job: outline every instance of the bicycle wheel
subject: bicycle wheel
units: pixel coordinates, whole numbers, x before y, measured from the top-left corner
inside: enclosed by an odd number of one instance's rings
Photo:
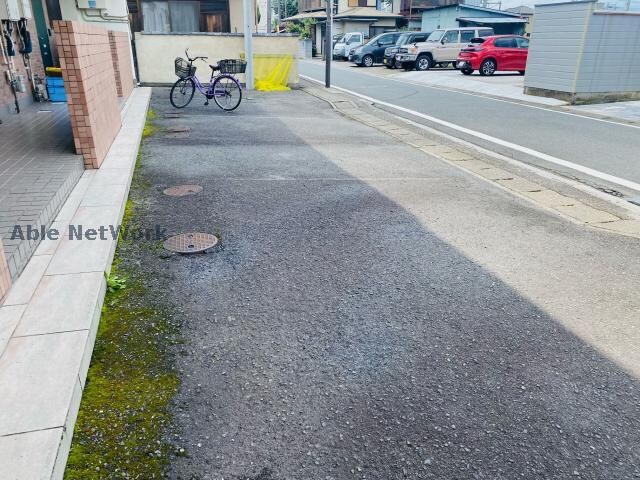
[[[216,104],[222,109],[226,111],[231,111],[236,109],[240,104],[242,97],[242,91],[240,85],[236,79],[229,75],[221,75],[216,78],[213,85],[214,99]]]
[[[186,107],[191,101],[195,92],[195,84],[191,78],[184,78],[178,80],[171,89],[170,96],[170,101],[173,106],[178,109]]]

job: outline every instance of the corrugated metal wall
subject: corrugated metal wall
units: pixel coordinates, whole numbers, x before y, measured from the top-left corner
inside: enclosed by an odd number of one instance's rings
[[[524,86],[577,94],[595,93],[640,92],[640,15],[620,12],[596,11],[596,3],[591,1],[536,6]]]
[[[594,2],[573,2],[564,4],[539,5],[535,7],[534,23],[528,55],[527,68],[524,83],[525,87],[531,87],[568,92],[573,92],[584,40],[587,30],[587,25],[594,7]]]
[[[603,12],[595,12],[592,17],[589,26],[580,67],[576,84],[576,93],[587,92],[593,93],[604,92],[625,92],[640,91],[640,15]]]

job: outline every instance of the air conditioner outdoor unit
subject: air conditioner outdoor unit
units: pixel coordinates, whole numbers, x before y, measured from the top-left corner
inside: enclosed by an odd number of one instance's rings
[[[77,5],[79,9],[106,9],[108,8],[107,4],[107,0],[77,0]]]
[[[0,0],[0,20],[9,20],[16,21],[20,19],[21,15],[19,3],[20,0]]]
[[[32,10],[30,2],[30,0],[19,0],[20,14],[21,18],[30,19],[32,19],[33,15],[32,14]]]

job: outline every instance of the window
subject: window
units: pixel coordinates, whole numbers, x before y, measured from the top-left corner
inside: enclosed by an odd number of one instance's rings
[[[348,45],[356,43],[361,43],[362,41],[362,40],[361,36],[357,35],[351,35],[347,42],[347,46]]]
[[[458,36],[459,32],[456,30],[450,30],[452,31],[447,31],[442,40],[444,44],[445,43],[458,43]]]
[[[141,3],[143,18],[143,28],[145,32],[156,33],[168,33],[175,32],[188,33],[199,32],[200,8],[199,2],[193,1],[145,1]]]
[[[421,35],[417,35],[413,38],[412,43],[421,42],[427,41],[426,40],[426,34],[419,34]]]
[[[494,35],[494,33],[493,29],[479,29],[478,32],[478,37],[486,37]]]
[[[460,38],[461,43],[469,43],[474,36],[475,36],[475,32],[472,30],[468,30],[470,31],[461,31],[461,40]]]
[[[199,2],[195,1],[169,1],[169,8],[171,28],[171,32],[189,33],[198,32],[200,31],[199,24]]]
[[[445,31],[441,30],[434,30],[429,36],[427,40],[427,41],[431,42],[435,42],[440,41]]]
[[[505,38],[498,38],[494,40],[494,46],[498,48],[517,48],[516,39],[513,37],[509,37]]]
[[[517,37],[516,39],[518,47],[519,48],[528,49],[529,44],[529,40],[524,38],[521,38]]]

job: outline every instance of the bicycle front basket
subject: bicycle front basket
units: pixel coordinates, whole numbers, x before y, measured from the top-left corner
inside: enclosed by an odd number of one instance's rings
[[[175,67],[175,74],[180,78],[184,78],[195,75],[196,67],[192,66],[190,68],[189,62],[188,62],[182,58],[178,57],[174,61]]]
[[[221,73],[226,74],[234,74],[245,73],[246,67],[246,62],[242,60],[238,59],[226,59],[218,61],[218,65]]]

